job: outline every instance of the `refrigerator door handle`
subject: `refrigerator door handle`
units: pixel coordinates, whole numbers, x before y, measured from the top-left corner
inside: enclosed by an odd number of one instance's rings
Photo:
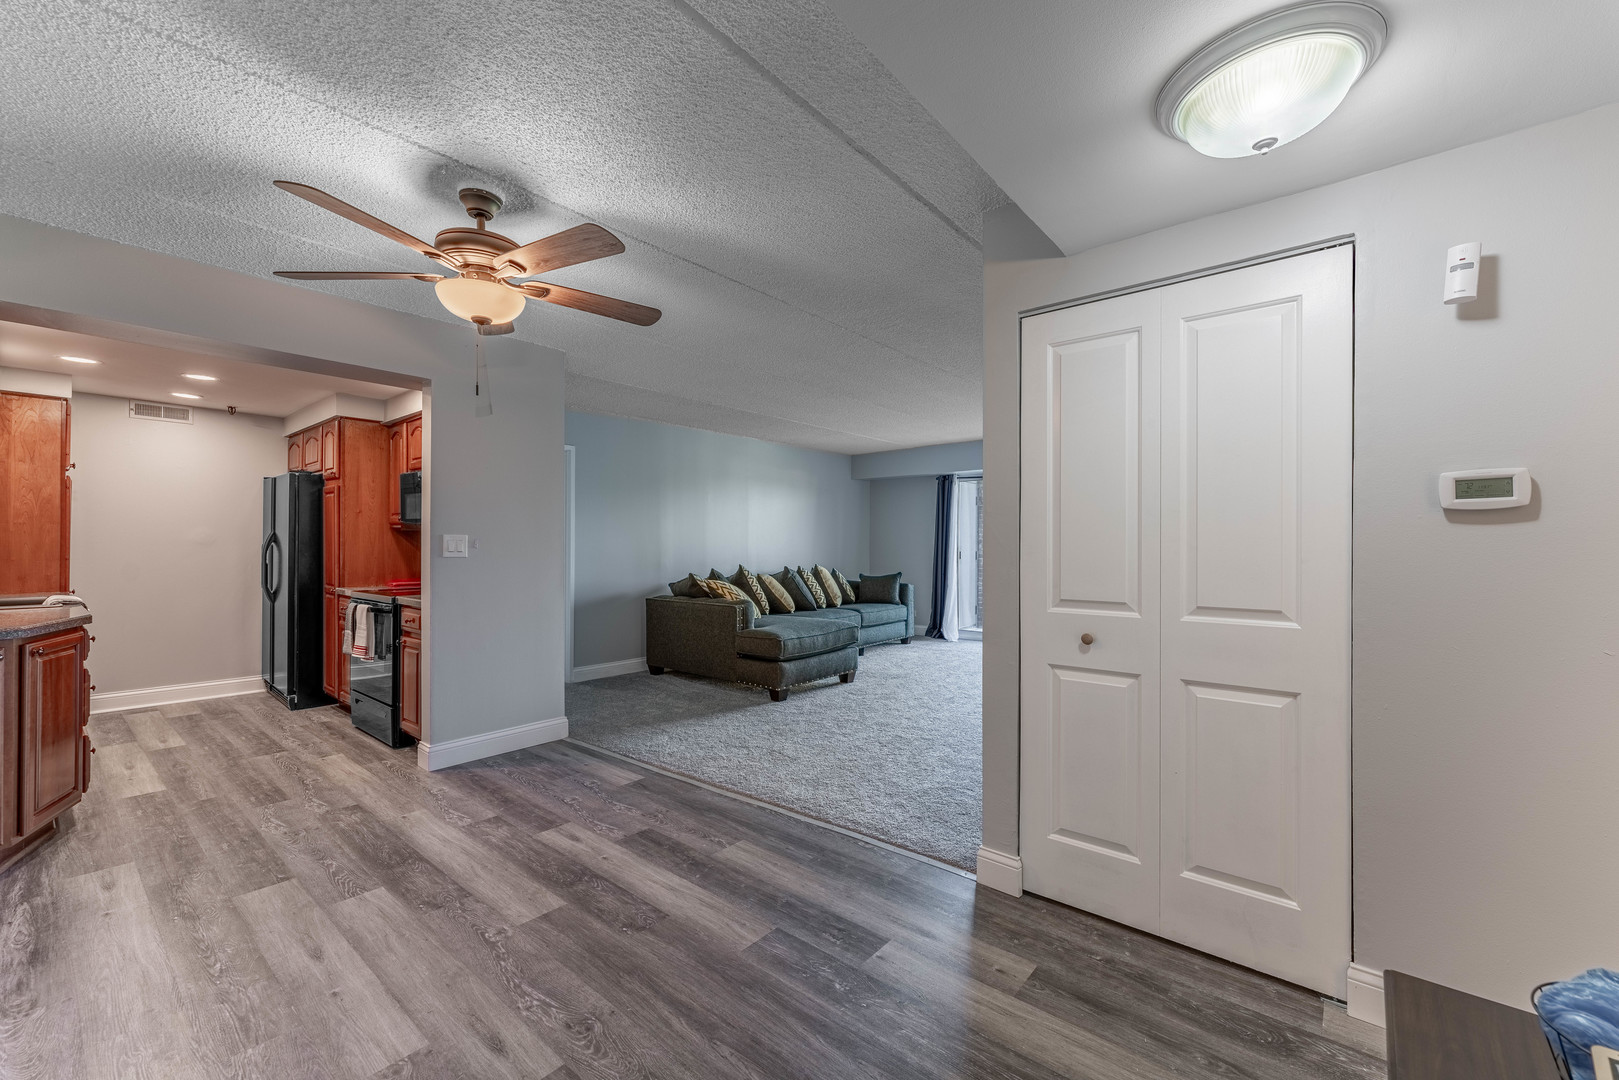
[[[274,533],[266,537],[261,547],[261,591],[265,596],[273,601],[274,595],[270,587],[270,554],[271,546],[274,540]]]
[[[283,571],[282,567],[283,557],[282,547],[278,535],[272,534],[268,543],[272,547],[274,554],[267,567],[268,571],[273,572],[273,582],[268,589],[268,594],[272,601],[278,598],[283,582]]]

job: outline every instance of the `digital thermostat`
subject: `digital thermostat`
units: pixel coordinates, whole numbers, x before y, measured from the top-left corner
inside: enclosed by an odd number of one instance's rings
[[[1528,468],[1507,468],[1501,469],[1474,470],[1442,473],[1439,482],[1440,503],[1444,509],[1480,510],[1522,506],[1530,502],[1532,484]]]

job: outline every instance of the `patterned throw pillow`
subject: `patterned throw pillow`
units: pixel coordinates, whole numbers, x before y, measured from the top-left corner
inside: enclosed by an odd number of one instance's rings
[[[793,599],[777,578],[769,573],[757,575],[757,579],[768,595],[770,612],[774,614],[793,613],[796,609]]]
[[[821,586],[828,607],[840,607],[843,602],[842,592],[835,579],[833,572],[825,567],[818,564],[811,568],[814,576]]]
[[[817,608],[825,608],[830,606],[822,588],[814,573],[800,566],[795,570],[809,591]]]
[[[758,617],[758,610],[754,602],[731,583],[722,579],[700,579],[697,583],[699,588],[709,597],[733,601],[743,601],[748,605],[750,620]]]
[[[796,610],[813,610],[820,606],[815,603],[814,597],[800,575],[790,567],[785,567],[774,577],[790,594]]]
[[[877,576],[871,576],[861,573],[857,591],[860,603],[876,603],[897,604],[901,603],[899,586],[902,573]]]
[[[843,595],[844,602],[852,604],[858,602],[856,590],[840,571],[832,571],[837,584]]]
[[[770,611],[769,599],[765,589],[756,575],[743,566],[739,565],[736,573],[730,576],[727,580],[734,585],[745,592],[755,603],[761,613]]]

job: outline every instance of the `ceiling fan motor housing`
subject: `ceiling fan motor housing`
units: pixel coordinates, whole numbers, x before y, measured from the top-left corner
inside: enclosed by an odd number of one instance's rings
[[[456,260],[463,274],[494,277],[496,265],[501,256],[519,246],[517,242],[503,235],[478,227],[456,227],[441,231],[435,236],[434,247]]]

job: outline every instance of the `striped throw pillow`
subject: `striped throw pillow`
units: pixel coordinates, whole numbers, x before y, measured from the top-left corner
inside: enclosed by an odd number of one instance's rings
[[[814,602],[816,608],[825,608],[829,606],[828,601],[821,586],[814,573],[800,566],[795,571],[805,585]]]
[[[742,601],[747,604],[751,618],[757,618],[758,610],[753,601],[728,581],[721,579],[699,579],[696,585],[709,597],[733,601]]]
[[[826,567],[817,564],[811,568],[814,576],[821,586],[828,607],[840,607],[843,602],[843,596],[841,590],[836,581],[834,573]]]
[[[837,584],[843,595],[844,603],[852,604],[857,602],[857,594],[855,589],[841,572],[834,570],[832,572]]]

